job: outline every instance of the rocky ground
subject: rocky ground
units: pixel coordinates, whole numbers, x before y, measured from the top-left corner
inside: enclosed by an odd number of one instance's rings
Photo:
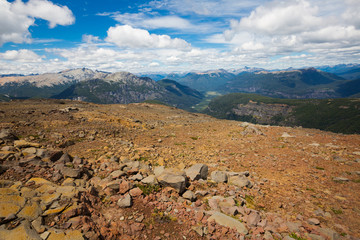
[[[360,239],[360,135],[342,135],[312,129],[273,127],[221,120],[164,106],[147,104],[113,105],[98,105],[80,102],[56,100],[29,100],[0,103],[0,239],[333,239]]]

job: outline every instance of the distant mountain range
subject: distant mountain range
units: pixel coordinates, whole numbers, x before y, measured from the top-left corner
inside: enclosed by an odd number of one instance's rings
[[[0,78],[0,89],[1,99],[14,98],[51,98],[79,100],[103,104],[120,103],[124,104],[149,100],[156,100],[182,109],[191,110],[191,106],[201,101],[204,96],[199,92],[189,88],[171,80],[164,80],[156,82],[149,78],[145,77],[139,77],[127,72],[110,73],[95,71],[83,68],[81,69],[68,70],[57,73],[44,74],[32,76],[10,76]]]
[[[225,70],[223,69],[201,72],[178,73],[165,75],[163,74],[153,74],[149,75],[158,79],[162,77],[171,79],[204,93],[216,91],[220,94],[225,94],[238,92],[249,93],[257,93],[266,96],[284,98],[328,98],[351,97],[357,97],[360,92],[358,81],[360,81],[360,64],[343,64],[334,66],[324,66],[315,68],[293,69],[271,71],[259,68],[249,68]]]
[[[327,72],[335,74],[348,80],[351,80],[360,79],[360,64],[338,64],[340,65],[328,66],[324,66],[316,67],[316,69]]]
[[[15,98],[59,98],[74,99],[99,103],[128,103],[152,100],[160,101],[169,105],[188,110],[192,110],[196,104],[207,104],[213,96],[231,93],[255,93],[270,97],[299,99],[312,98],[331,98],[360,97],[360,79],[357,75],[360,71],[360,65],[356,64],[325,66],[315,68],[295,69],[290,69],[279,71],[270,71],[258,68],[249,68],[225,70],[223,69],[200,72],[176,73],[169,74],[155,73],[137,76],[127,72],[112,73],[92,70],[86,68],[67,70],[59,72],[25,76],[16,74],[0,75],[0,102]],[[149,76],[159,81],[154,81]]]

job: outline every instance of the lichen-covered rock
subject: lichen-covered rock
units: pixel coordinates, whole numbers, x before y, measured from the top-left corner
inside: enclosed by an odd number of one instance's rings
[[[22,221],[21,224],[14,229],[10,230],[6,230],[5,228],[0,228],[0,239],[3,240],[16,240],[42,240],[37,232],[31,226],[29,222],[25,220],[26,221]]]

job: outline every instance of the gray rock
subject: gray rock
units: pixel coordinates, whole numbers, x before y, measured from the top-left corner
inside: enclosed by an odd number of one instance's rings
[[[155,176],[156,175],[149,175],[149,176],[141,180],[142,183],[147,184],[154,185],[158,184],[158,182]]]
[[[48,238],[51,233],[48,231],[46,231],[41,234],[40,235],[41,239],[45,240],[48,239]]]
[[[311,218],[306,221],[311,225],[319,225],[320,223],[321,222],[317,219],[315,218]]]
[[[65,163],[72,162],[73,158],[67,153],[64,153],[60,158],[58,161],[59,162]]]
[[[247,223],[249,227],[256,227],[257,225],[260,221],[260,215],[256,212],[254,211],[253,210],[247,218]]]
[[[26,148],[22,150],[22,154],[26,156],[27,155],[35,155],[37,153],[37,149],[33,147],[29,148]]]
[[[222,212],[223,212],[228,215],[233,216],[237,215],[239,213],[238,208],[239,207],[234,206],[232,207],[221,207]]]
[[[18,139],[13,132],[9,129],[1,129],[0,134],[0,139],[4,141],[11,141],[16,140]]]
[[[37,156],[41,158],[44,158],[49,156],[49,151],[46,149],[37,149],[36,153],[36,157]]]
[[[228,178],[232,177],[233,176],[243,176],[248,177],[250,175],[249,171],[245,171],[243,172],[227,172]]]
[[[252,184],[249,179],[244,176],[233,176],[229,178],[229,183],[239,187],[244,187],[251,188],[252,186]]]
[[[242,135],[265,135],[264,133],[253,125],[249,125],[245,127],[244,131],[241,132]]]
[[[302,224],[301,223],[293,222],[286,222],[287,228],[288,226],[289,231],[294,233],[296,232],[300,232],[300,228]]]
[[[185,169],[186,174],[187,178],[188,176],[192,181],[202,179],[206,180],[207,179],[208,171],[208,166],[204,164],[196,164],[187,169]]]
[[[216,197],[211,197],[213,198],[208,199],[208,202],[209,206],[212,210],[219,211],[219,207],[217,199],[214,198]]]
[[[266,231],[263,237],[265,240],[273,240],[274,239],[269,231]]]
[[[155,166],[154,173],[156,177],[161,175],[165,170],[165,167],[163,166],[157,166],[156,168]]]
[[[143,176],[139,173],[137,173],[137,174],[130,177],[129,176],[129,180],[137,181],[141,181],[143,178]]]
[[[312,233],[308,234],[308,236],[309,236],[311,240],[325,240],[325,238],[321,236],[314,234],[310,234]]]
[[[285,240],[293,240],[295,239],[289,236],[286,236],[282,239]]]
[[[113,190],[118,191],[119,191],[121,180],[115,180],[113,181],[112,181],[106,184],[106,188],[107,187]]]
[[[112,156],[110,159],[111,162],[119,162],[119,158],[115,156]]]
[[[342,177],[334,177],[333,179],[334,181],[343,182],[347,182],[350,180],[348,178]]]
[[[241,234],[247,235],[245,234],[249,233],[244,224],[237,220],[233,218],[219,212],[216,212],[212,214],[212,216],[206,221],[210,222],[213,220],[217,223],[223,226],[229,227],[230,228],[234,228]]]
[[[207,196],[205,195],[209,194],[209,192],[205,190],[197,190],[195,193],[196,196]]]
[[[219,183],[224,183],[228,181],[228,177],[226,172],[222,171],[213,171],[211,174],[211,179],[216,182]]]
[[[113,171],[110,175],[110,176],[112,179],[116,179],[122,176],[126,175],[126,173],[120,170],[117,170]]]
[[[192,226],[191,229],[195,231],[198,235],[202,237],[204,234],[203,227],[201,226]]]
[[[195,201],[196,200],[196,196],[192,191],[188,190],[182,195],[182,197],[191,201]]]
[[[329,240],[336,240],[340,239],[340,235],[335,231],[331,229],[327,228],[320,228],[318,231],[328,237]]]
[[[173,188],[181,194],[185,191],[186,185],[186,179],[185,177],[181,175],[177,175],[168,173],[163,173],[165,174],[160,175],[157,179],[161,185],[165,186],[169,186]]]
[[[77,165],[84,164],[84,160],[81,158],[77,156],[76,155],[73,159],[73,164]]]
[[[65,177],[77,178],[80,177],[81,173],[81,170],[80,169],[76,169],[68,167],[65,167],[61,169],[61,172],[64,176]]]
[[[130,195],[131,194],[127,194],[125,195],[121,198],[118,200],[117,205],[121,208],[131,207],[132,205],[132,199]]]
[[[124,163],[126,164],[126,166],[130,168],[140,168],[140,162],[138,161],[128,161]]]

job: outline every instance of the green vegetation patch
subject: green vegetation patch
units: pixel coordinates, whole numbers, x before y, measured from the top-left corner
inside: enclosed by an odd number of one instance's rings
[[[160,186],[158,185],[143,185],[139,184],[135,186],[139,187],[141,189],[144,195],[149,195],[157,192],[160,191]]]
[[[352,98],[326,99],[285,99],[266,97],[257,94],[237,93],[233,93],[214,98],[203,112],[217,118],[250,122],[274,125],[295,126],[300,126],[308,128],[312,128],[339,133],[352,134],[360,134],[360,99]],[[284,113],[279,110],[279,113],[273,116],[264,116],[260,117],[255,114],[240,114],[239,110],[245,110],[244,105],[251,110],[250,101],[254,110],[257,105],[261,105],[261,109],[268,109],[276,108],[276,104],[291,108],[291,111]]]
[[[297,240],[308,240],[305,238],[303,238],[299,236],[295,233],[292,233],[288,235],[290,236],[290,237]]]

